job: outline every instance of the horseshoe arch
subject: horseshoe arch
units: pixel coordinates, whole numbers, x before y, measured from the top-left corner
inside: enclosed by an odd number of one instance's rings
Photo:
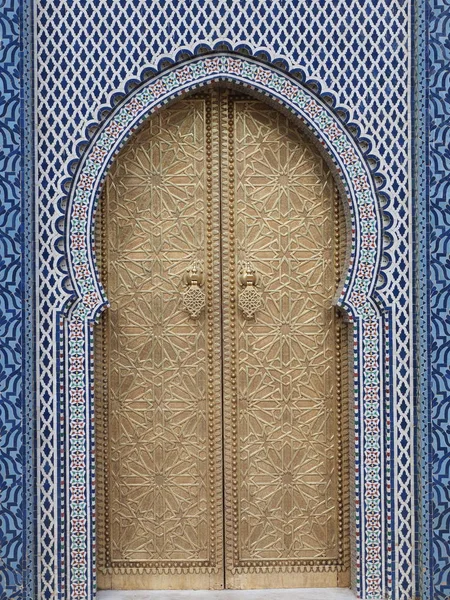
[[[306,87],[287,74],[270,65],[227,52],[193,58],[170,68],[137,87],[104,121],[84,153],[73,180],[67,211],[66,254],[74,293],[70,304],[66,307],[63,331],[66,370],[63,401],[68,422],[64,451],[67,473],[66,508],[67,590],[73,600],[92,598],[95,589],[94,522],[91,509],[95,505],[93,451],[93,323],[108,303],[97,272],[93,240],[96,206],[104,178],[115,156],[137,127],[151,114],[182,94],[213,83],[224,82],[245,88],[268,98],[290,112],[314,134],[332,162],[348,201],[349,231],[347,268],[336,301],[353,323],[354,371],[355,462],[361,466],[354,473],[355,558],[353,568],[356,589],[360,597],[375,600],[384,597],[386,584],[386,559],[385,541],[390,535],[385,515],[384,490],[386,486],[384,435],[385,425],[384,404],[385,370],[388,358],[385,346],[383,311],[375,300],[375,287],[382,254],[381,212],[371,172],[357,144],[330,107]]]

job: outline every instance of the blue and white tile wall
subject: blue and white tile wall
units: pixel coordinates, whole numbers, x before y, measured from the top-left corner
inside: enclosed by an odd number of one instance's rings
[[[415,522],[407,491],[413,487],[410,469],[414,448],[412,433],[413,397],[418,397],[420,508],[418,512],[419,548],[425,558],[418,573],[420,597],[442,599],[450,597],[450,480],[450,416],[449,363],[445,350],[450,342],[448,317],[449,259],[449,154],[450,82],[449,7],[447,1],[378,0],[243,0],[239,2],[204,0],[193,4],[185,0],[101,0],[77,4],[63,0],[5,0],[0,3],[1,44],[0,49],[0,194],[0,394],[0,472],[0,598],[55,597],[64,560],[64,535],[57,517],[62,506],[58,391],[57,316],[68,296],[62,239],[65,204],[64,182],[70,179],[69,162],[76,157],[77,146],[86,136],[86,125],[100,120],[97,112],[132,80],[140,80],[145,69],[157,67],[164,56],[176,60],[183,51],[193,52],[202,44],[212,47],[223,41],[232,49],[246,48],[252,53],[265,52],[269,60],[284,59],[289,69],[301,69],[306,80],[317,82],[322,93],[330,93],[372,143],[374,155],[385,178],[387,227],[391,236],[379,292],[393,308],[391,345],[396,359],[391,376],[391,420],[397,437],[392,461],[394,492],[405,505],[392,517],[399,520],[399,537],[393,544],[401,546]],[[413,396],[412,357],[413,312],[412,255],[414,189],[417,197],[417,302],[422,308],[417,340],[422,359],[416,380],[418,393]],[[402,586],[402,598],[412,597],[410,559],[393,572],[393,587]],[[33,532],[33,456],[36,460],[36,483],[40,492],[35,536]],[[40,558],[35,579],[31,567],[35,537]],[[34,347],[38,349],[35,395],[33,391]],[[413,73],[418,74],[415,96],[410,95]],[[413,178],[412,160],[415,147],[419,149]],[[33,62],[29,37],[35,30]],[[35,222],[38,235],[34,248],[32,232]],[[33,322],[36,326],[36,346],[33,342]],[[36,135],[24,135],[25,126]]]
[[[33,394],[33,288],[33,220],[32,197],[33,175],[32,146],[32,47],[30,6],[21,0],[8,0],[0,3],[0,598],[19,600],[32,597],[34,570],[29,566],[35,564],[33,499],[36,493],[34,486],[33,437],[33,419],[35,398]]]
[[[418,530],[420,597],[426,600],[447,600],[450,596],[450,336],[450,4],[444,0],[419,1],[417,20],[417,60],[415,145],[417,154],[415,163],[417,244],[416,255],[416,312],[418,358],[417,362],[418,446],[418,478],[420,492],[418,506],[419,525]]]
[[[411,185],[409,167],[410,4],[405,0],[393,3],[388,0],[314,0],[310,2],[276,2],[265,0],[188,2],[184,0],[160,1],[123,0],[112,2],[102,0],[84,7],[61,0],[37,2],[37,95],[36,99],[38,151],[39,296],[39,430],[38,449],[42,458],[37,480],[43,492],[41,503],[45,507],[38,521],[38,536],[42,542],[39,553],[49,555],[48,544],[54,545],[60,537],[60,472],[52,467],[59,464],[58,397],[56,331],[57,314],[69,295],[64,285],[64,249],[58,246],[65,192],[62,182],[70,179],[69,162],[76,158],[77,144],[85,138],[87,125],[99,122],[98,109],[111,104],[111,95],[124,90],[127,82],[140,80],[145,69],[158,67],[164,57],[176,60],[183,51],[195,52],[201,44],[213,47],[224,41],[231,50],[244,46],[253,54],[263,51],[271,62],[282,58],[290,69],[301,69],[306,80],[315,80],[323,92],[333,96],[337,105],[347,108],[351,121],[358,123],[362,135],[371,139],[374,155],[386,180],[385,188],[392,239],[379,292],[392,309],[392,351],[398,362],[392,370],[391,423],[397,438],[392,444],[393,485],[400,507],[389,517],[396,521],[397,539],[387,542],[400,550],[403,558],[397,561],[388,585],[397,586],[405,596],[412,596],[413,553],[409,549],[413,524],[411,459],[413,454],[412,421],[411,327],[412,301],[411,272]],[[53,554],[52,558],[42,563],[38,578],[39,592],[49,597],[64,569]]]

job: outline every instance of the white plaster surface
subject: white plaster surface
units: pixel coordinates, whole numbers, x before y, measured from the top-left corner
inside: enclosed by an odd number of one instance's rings
[[[158,590],[154,591],[102,591],[97,594],[97,600],[355,600],[356,597],[351,590],[342,588],[318,588],[316,589],[248,590],[192,591],[174,591],[166,590],[162,591]]]

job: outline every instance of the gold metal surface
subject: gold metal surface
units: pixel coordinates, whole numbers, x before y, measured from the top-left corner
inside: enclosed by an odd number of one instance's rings
[[[103,226],[107,232],[103,263],[107,266],[106,287],[111,306],[104,315],[106,335],[97,337],[97,353],[104,356],[104,377],[97,379],[97,436],[103,443],[96,468],[103,473],[104,496],[99,493],[99,588],[223,587],[222,530],[222,472],[220,320],[220,286],[218,166],[212,147],[218,145],[217,109],[213,111],[214,96],[184,100],[148,120],[118,156],[106,181]],[[205,266],[206,309],[194,323],[182,308],[183,275],[197,261]]]
[[[137,589],[176,588],[241,588],[258,587],[330,587],[348,584],[347,356],[346,330],[331,306],[340,271],[343,216],[331,174],[319,154],[286,117],[263,103],[224,90],[184,99],[150,118],[120,153],[107,179],[97,233],[102,277],[111,304],[96,333],[96,401],[98,560],[100,588]]]
[[[338,571],[344,569],[343,502],[338,460],[342,450],[338,403],[340,339],[332,302],[336,287],[336,259],[338,255],[333,224],[335,189],[331,174],[318,153],[299,133],[286,117],[256,100],[230,97],[222,100],[222,131],[227,132],[222,141],[222,189],[224,356],[225,482],[226,530],[226,581],[229,588],[319,586],[338,586]],[[264,302],[254,321],[246,320],[236,306],[238,263],[251,261],[259,276]]]
[[[198,263],[194,263],[187,271],[184,278],[186,282],[187,288],[183,293],[183,304],[184,308],[189,314],[191,318],[196,319],[204,309],[206,304],[206,296],[201,288],[204,278],[203,270]]]
[[[247,261],[243,265],[240,272],[239,279],[241,285],[244,289],[239,293],[238,304],[244,315],[248,319],[254,318],[256,311],[262,307],[262,294],[257,288],[257,277],[255,269],[252,267],[251,263]]]

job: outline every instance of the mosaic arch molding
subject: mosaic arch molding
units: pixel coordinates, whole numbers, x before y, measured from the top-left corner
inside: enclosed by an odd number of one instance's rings
[[[106,117],[83,154],[73,179],[67,211],[66,252],[73,294],[62,321],[64,369],[62,392],[66,422],[63,455],[67,476],[63,536],[65,562],[61,585],[64,595],[73,599],[90,599],[95,591],[95,523],[93,421],[93,324],[107,304],[107,299],[99,281],[93,245],[96,206],[103,180],[114,157],[136,128],[151,114],[185,92],[213,83],[226,82],[247,87],[279,103],[299,118],[316,136],[333,162],[347,195],[351,220],[351,251],[346,275],[335,303],[344,309],[353,323],[354,350],[355,478],[355,555],[353,561],[354,587],[361,598],[379,600],[389,593],[397,597],[390,585],[391,570],[389,540],[396,537],[387,511],[389,482],[386,441],[387,431],[385,409],[386,374],[389,367],[384,309],[375,291],[382,253],[382,221],[375,185],[369,166],[355,140],[330,107],[307,87],[273,66],[227,52],[188,59],[180,64],[175,64],[138,86]]]

